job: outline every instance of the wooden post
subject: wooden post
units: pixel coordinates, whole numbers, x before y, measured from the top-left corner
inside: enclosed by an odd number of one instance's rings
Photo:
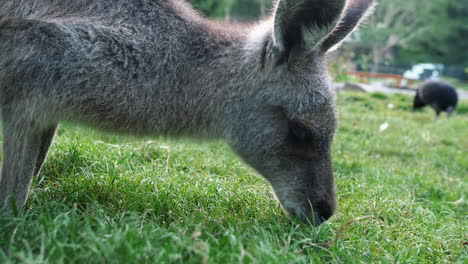
[[[397,76],[396,80],[396,84],[397,88],[401,88],[401,86],[402,78],[400,77],[399,79]]]

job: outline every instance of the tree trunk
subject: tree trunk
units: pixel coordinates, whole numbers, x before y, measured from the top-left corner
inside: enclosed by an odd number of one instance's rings
[[[266,7],[265,0],[259,0],[260,2],[260,14],[262,18],[266,16],[266,10],[265,12]]]
[[[386,50],[384,48],[380,47],[374,47],[372,50],[372,56],[373,64],[370,72],[377,73],[379,69],[379,65],[383,62],[384,59],[386,54]]]
[[[225,13],[224,20],[227,21],[231,21],[231,9],[230,7],[226,7],[225,9]]]

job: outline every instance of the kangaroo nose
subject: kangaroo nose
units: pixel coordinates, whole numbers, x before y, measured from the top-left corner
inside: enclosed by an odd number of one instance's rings
[[[332,216],[335,208],[334,204],[326,201],[321,201],[311,206],[309,204],[305,205],[296,203],[292,203],[286,202],[284,206],[287,212],[296,217],[300,220],[305,223],[311,223],[317,226],[321,224]]]
[[[320,223],[327,220],[333,215],[335,208],[335,207],[334,203],[332,203],[322,200],[323,201],[319,201],[314,207],[314,216],[319,219],[315,219],[320,221]]]

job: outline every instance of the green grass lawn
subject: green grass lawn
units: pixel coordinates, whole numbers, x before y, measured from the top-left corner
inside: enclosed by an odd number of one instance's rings
[[[443,81],[445,81],[454,86],[456,89],[468,91],[468,82],[465,81],[463,82],[457,79],[453,78],[443,78]]]
[[[334,161],[339,207],[334,217],[318,228],[300,224],[285,215],[275,200],[266,181],[238,159],[223,142],[200,143],[165,139],[139,139],[102,134],[88,129],[67,125],[62,126],[39,178],[35,180],[25,212],[19,216],[0,217],[0,263],[289,263],[468,263],[467,234],[468,122],[468,101],[462,102],[455,116],[436,119],[433,110],[411,111],[412,98],[401,95],[348,93],[339,93],[340,127],[334,142]],[[388,122],[388,128],[380,132],[379,127]]]
[[[441,81],[445,82],[453,86],[459,93],[465,91],[463,92],[467,92],[468,90],[468,82],[464,81],[461,81],[457,79],[453,78],[445,77],[447,78],[442,78]],[[412,86],[409,88],[416,89],[422,86],[426,81],[421,81],[417,80],[419,81],[414,81]],[[460,93],[459,96],[460,98]]]

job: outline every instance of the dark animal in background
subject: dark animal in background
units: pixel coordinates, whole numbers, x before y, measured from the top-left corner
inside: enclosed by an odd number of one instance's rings
[[[272,17],[256,25],[216,22],[199,16],[184,0],[2,0],[0,6],[0,102],[3,126],[3,156],[0,185],[0,207],[23,208],[32,178],[39,173],[60,121],[78,122],[109,131],[147,135],[162,135],[225,139],[235,152],[269,181],[284,209],[302,220],[318,224],[329,218],[335,210],[336,200],[331,154],[331,145],[337,122],[335,96],[327,71],[326,54],[352,31],[373,4],[373,0],[278,0]]]
[[[454,87],[444,82],[440,81],[427,81],[418,89],[414,99],[413,109],[421,108],[427,105],[431,107],[436,111],[436,115],[439,116],[441,112],[447,112],[447,114],[451,114],[456,108],[458,101],[458,95]]]

